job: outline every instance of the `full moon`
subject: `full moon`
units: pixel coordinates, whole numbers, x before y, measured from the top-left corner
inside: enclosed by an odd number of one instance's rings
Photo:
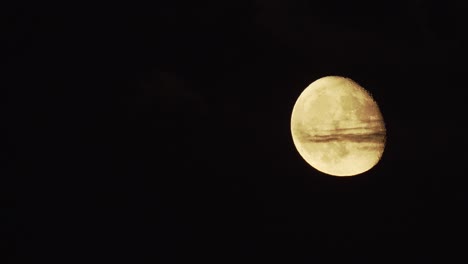
[[[362,87],[351,79],[337,76],[328,76],[319,79],[310,84],[299,96],[293,108],[291,119],[291,131],[294,144],[301,157],[310,165],[323,173],[335,176],[352,176],[360,174],[369,170],[377,164],[382,156],[385,147],[386,137],[386,129],[382,115],[377,104],[369,93]]]

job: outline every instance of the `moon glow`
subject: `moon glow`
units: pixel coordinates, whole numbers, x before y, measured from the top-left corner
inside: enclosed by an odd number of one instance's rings
[[[335,176],[353,176],[368,171],[378,163],[384,151],[386,139],[386,130],[382,115],[377,104],[369,93],[362,87],[351,79],[337,76],[329,76],[318,79],[311,84],[299,95],[293,109],[291,119],[291,131],[294,144],[298,152],[307,163],[316,169],[324,173]]]

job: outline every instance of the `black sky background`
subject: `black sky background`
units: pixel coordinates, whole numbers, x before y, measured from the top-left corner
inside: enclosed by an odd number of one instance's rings
[[[460,3],[449,1],[373,1],[258,1],[179,2],[171,1],[144,6],[115,5],[111,7],[69,7],[70,15],[39,4],[10,8],[2,18],[3,39],[7,46],[2,61],[4,86],[2,104],[7,135],[2,159],[7,161],[1,183],[3,221],[2,264],[18,259],[26,263],[187,263],[192,262],[231,263],[390,263],[410,261],[414,263],[451,263],[466,257],[467,216],[466,165],[466,49],[464,9]],[[343,178],[327,176],[308,166],[293,147],[289,125],[292,108],[301,91],[315,80],[326,75],[338,75],[351,78],[370,91],[380,107],[387,126],[387,145],[381,162],[371,170],[357,177]],[[17,192],[13,193],[13,178],[18,179]]]

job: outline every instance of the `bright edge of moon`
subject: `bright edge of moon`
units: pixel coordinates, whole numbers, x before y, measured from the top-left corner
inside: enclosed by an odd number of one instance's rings
[[[337,176],[353,176],[366,172],[376,165],[382,157],[386,141],[386,130],[383,117],[377,104],[369,93],[362,87],[351,79],[338,76],[328,76],[319,79],[310,84],[299,96],[293,108],[291,119],[291,131],[294,144],[301,157],[314,168],[326,174]]]

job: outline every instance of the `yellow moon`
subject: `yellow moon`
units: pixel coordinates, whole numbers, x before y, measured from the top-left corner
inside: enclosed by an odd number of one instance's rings
[[[366,90],[351,79],[337,76],[328,76],[319,79],[310,84],[299,96],[293,108],[291,119],[291,131],[294,144],[298,152],[306,162],[316,169],[324,173],[335,176],[352,176],[360,174],[369,170],[377,164],[382,156],[385,147],[386,137],[386,129],[382,115],[377,104]]]

